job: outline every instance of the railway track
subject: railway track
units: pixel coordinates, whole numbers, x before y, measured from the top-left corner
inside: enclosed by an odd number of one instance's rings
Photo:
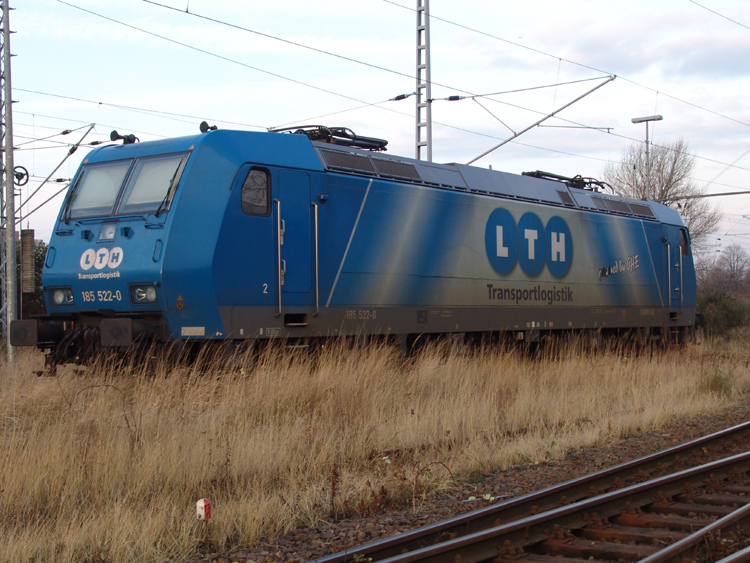
[[[381,562],[394,563],[470,563],[491,560],[495,563],[521,562],[610,561],[714,561],[726,554],[729,561],[750,561],[750,555],[728,554],[747,544],[750,524],[750,422],[657,453],[539,491],[409,532],[318,559],[316,563]]]

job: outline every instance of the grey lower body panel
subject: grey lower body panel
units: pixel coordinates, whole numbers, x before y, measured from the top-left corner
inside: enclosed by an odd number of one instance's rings
[[[75,316],[67,319],[47,318],[15,320],[11,322],[11,346],[37,346],[45,348],[52,348],[64,340],[73,332],[88,333],[87,338],[95,340],[105,347],[123,347],[130,346],[136,339],[144,337],[152,337],[163,341],[166,329],[161,319],[146,319],[126,317],[105,318],[94,316]]]
[[[571,308],[551,307],[547,308],[423,307],[383,307],[321,308],[317,313],[315,308],[287,308],[278,316],[278,308],[242,307],[236,306],[219,308],[227,339],[262,338],[331,337],[349,335],[372,335],[474,332],[526,332],[579,330],[586,329],[639,329],[691,327],[695,325],[695,309],[688,309],[671,311],[660,308]]]

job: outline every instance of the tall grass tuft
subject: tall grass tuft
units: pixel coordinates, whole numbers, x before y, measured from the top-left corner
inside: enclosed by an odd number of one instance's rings
[[[750,352],[745,339],[716,341],[679,350],[640,355],[620,350],[589,355],[580,347],[551,347],[533,356],[511,348],[470,350],[459,356],[436,344],[405,361],[395,348],[379,345],[353,350],[340,342],[315,355],[269,346],[250,361],[229,367],[204,356],[197,367],[174,367],[164,360],[144,367],[107,363],[85,370],[60,369],[58,377],[33,377],[40,356],[28,353],[0,371],[0,446],[0,561],[146,561],[188,558],[198,551],[226,549],[327,518],[369,514],[392,504],[416,509],[424,495],[451,488],[456,478],[561,457],[572,448],[604,443],[641,430],[657,428],[677,418],[718,409],[750,388],[747,365]],[[214,514],[207,526],[195,518],[195,501],[210,498]]]

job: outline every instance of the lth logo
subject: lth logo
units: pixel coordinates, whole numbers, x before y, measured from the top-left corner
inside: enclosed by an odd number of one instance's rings
[[[558,216],[551,217],[545,227],[534,213],[527,212],[516,222],[510,212],[503,208],[498,208],[491,213],[486,224],[485,237],[486,252],[491,265],[496,272],[503,275],[510,273],[518,262],[523,272],[530,277],[538,275],[546,264],[551,275],[560,279],[568,272],[572,259],[572,238],[566,222]]]
[[[100,270],[106,267],[113,269],[118,268],[123,259],[124,254],[122,248],[116,247],[110,249],[102,247],[97,250],[90,248],[83,253],[80,259],[80,267],[84,270],[88,270],[93,267],[98,270]]]

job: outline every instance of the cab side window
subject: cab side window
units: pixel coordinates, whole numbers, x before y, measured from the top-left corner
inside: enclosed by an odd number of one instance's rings
[[[681,228],[679,231],[679,244],[681,251],[681,256],[687,256],[689,252],[688,243],[686,232]]]
[[[270,173],[266,170],[258,168],[252,168],[249,172],[241,188],[241,206],[242,210],[246,215],[265,216],[269,215],[271,210],[270,201],[271,184],[270,177]]]

